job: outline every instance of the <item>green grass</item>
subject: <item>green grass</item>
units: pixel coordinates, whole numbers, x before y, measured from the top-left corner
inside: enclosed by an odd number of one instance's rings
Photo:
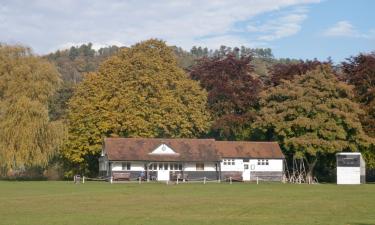
[[[129,224],[184,224],[188,225],[197,224],[328,224],[375,224],[375,185],[345,186],[339,186],[331,184],[309,185],[275,184],[264,184],[222,183],[166,185],[161,183],[137,184],[111,184],[102,182],[88,182],[76,186],[70,182],[53,182],[49,181],[31,182],[1,181],[0,186],[0,224],[12,225],[17,224],[39,225],[48,224],[71,224],[94,225]]]

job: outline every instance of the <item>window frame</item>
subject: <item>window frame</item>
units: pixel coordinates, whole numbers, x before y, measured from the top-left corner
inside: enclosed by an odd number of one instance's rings
[[[196,163],[196,171],[204,171],[205,168],[204,163]]]
[[[121,162],[122,170],[123,171],[130,171],[131,169],[131,162]]]

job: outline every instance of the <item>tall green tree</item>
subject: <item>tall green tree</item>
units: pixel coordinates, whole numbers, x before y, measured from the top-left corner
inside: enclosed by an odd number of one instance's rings
[[[286,80],[282,80],[280,84],[261,93],[261,108],[258,119],[254,126],[262,131],[266,139],[279,141],[283,149],[288,156],[304,159],[308,164],[308,174],[310,178],[318,159],[343,151],[358,151],[367,149],[375,142],[365,134],[360,123],[359,117],[363,112],[358,104],[352,101],[353,93],[351,86],[339,81],[328,66],[321,66],[316,69],[305,74],[297,76],[291,81]]]
[[[0,166],[3,173],[12,170],[22,170],[29,167],[38,166],[46,166],[51,157],[55,154],[60,143],[62,130],[62,125],[59,121],[51,122],[48,113],[48,100],[52,97],[59,85],[60,81],[59,74],[54,66],[47,61],[33,55],[29,49],[21,46],[10,46],[4,45],[0,47]]]
[[[191,80],[177,64],[173,51],[162,41],[152,39],[137,44],[128,49],[122,49],[119,54],[110,58],[101,65],[98,72],[88,74],[77,87],[74,94],[69,103],[69,111],[68,115],[69,125],[69,140],[63,155],[72,163],[79,165],[81,169],[88,169],[91,159],[97,164],[97,157],[101,150],[103,138],[110,136],[133,137],[199,137],[208,130],[210,118],[206,111],[207,93],[200,87],[198,82]],[[91,168],[92,173],[96,170]]]

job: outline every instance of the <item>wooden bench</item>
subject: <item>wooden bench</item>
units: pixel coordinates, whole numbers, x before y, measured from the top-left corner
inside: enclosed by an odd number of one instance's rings
[[[230,181],[231,178],[232,180],[233,181],[243,181],[242,173],[240,172],[236,173],[238,172],[234,172],[230,173],[226,173],[224,176],[224,180],[226,181]]]
[[[130,180],[130,176],[131,174],[127,172],[128,173],[113,173],[113,175],[112,176],[114,181],[128,181]]]
[[[188,179],[188,174],[183,174],[183,175],[180,173],[174,173],[176,174],[171,174],[171,181],[176,181],[178,179],[179,181],[183,181],[183,180],[187,181]]]

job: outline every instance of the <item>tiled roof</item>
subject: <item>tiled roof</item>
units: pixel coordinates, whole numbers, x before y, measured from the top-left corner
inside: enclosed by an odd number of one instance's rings
[[[130,160],[139,161],[137,160],[146,161],[219,161],[223,158],[285,158],[277,142],[255,142],[233,141],[216,141],[213,139],[170,139],[148,138],[105,138],[104,143],[104,150],[109,160],[114,161]],[[175,151],[177,154],[149,154],[162,144],[165,144]]]
[[[258,142],[236,141],[216,141],[216,147],[218,152],[221,157],[226,158],[269,158],[278,159],[285,158],[277,142]]]

